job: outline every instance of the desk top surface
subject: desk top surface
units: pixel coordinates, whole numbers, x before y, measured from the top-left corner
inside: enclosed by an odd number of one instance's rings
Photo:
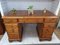
[[[15,16],[12,11],[10,11],[7,13],[4,14],[6,15],[1,18],[12,17],[10,18],[15,17],[48,17],[46,16],[51,17],[56,17],[56,15],[55,15],[51,12],[47,10],[45,14],[43,11],[44,10],[34,10],[34,11],[33,15],[29,15],[27,10],[17,10]]]

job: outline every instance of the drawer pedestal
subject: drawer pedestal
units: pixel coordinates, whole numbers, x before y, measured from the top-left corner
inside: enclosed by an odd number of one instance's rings
[[[8,38],[10,42],[15,41],[20,41],[21,42],[22,41],[22,37],[23,29],[22,24],[5,24],[6,29],[8,36]]]

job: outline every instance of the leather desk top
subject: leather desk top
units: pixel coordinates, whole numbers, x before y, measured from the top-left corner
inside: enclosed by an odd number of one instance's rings
[[[46,13],[43,13],[43,10],[34,10],[34,14],[32,15],[28,15],[28,14],[27,10],[17,10],[15,16],[12,11],[7,12],[9,13],[5,13],[5,15],[1,18],[47,18],[45,17],[49,18],[53,18],[51,17],[55,18],[58,17],[51,12],[47,10]]]

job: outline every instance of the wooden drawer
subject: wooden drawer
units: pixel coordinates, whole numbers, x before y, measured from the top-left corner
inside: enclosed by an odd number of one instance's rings
[[[17,23],[17,19],[13,18],[7,18],[3,19],[4,21],[4,23]]]
[[[56,23],[44,23],[44,27],[49,28],[55,28],[56,27]]]
[[[42,30],[38,30],[38,34],[40,38],[50,38],[54,31],[55,30],[50,29],[52,30],[48,29],[50,30],[44,29]]]
[[[18,24],[13,24],[13,32],[15,33],[19,33],[19,31]]]
[[[12,24],[5,24],[6,31],[9,33],[13,33],[13,29],[12,31],[13,27]]]
[[[42,38],[51,38],[53,36],[50,34],[42,34]]]
[[[18,33],[19,32],[18,25],[19,24],[5,24],[6,30],[8,33]]]
[[[43,34],[52,34],[54,32],[54,28],[44,28],[43,30]]]
[[[21,39],[21,34],[16,34],[12,33],[14,34],[8,34],[9,40],[17,40]]]
[[[57,22],[57,18],[45,18],[45,22],[52,23],[56,23]]]
[[[39,18],[25,18],[24,21],[26,23],[39,23],[43,22],[43,21],[42,17],[41,19]]]

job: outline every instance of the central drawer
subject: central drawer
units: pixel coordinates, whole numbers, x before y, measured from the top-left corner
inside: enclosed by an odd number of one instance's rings
[[[43,22],[43,18],[24,18],[24,22],[27,23],[42,23]]]

